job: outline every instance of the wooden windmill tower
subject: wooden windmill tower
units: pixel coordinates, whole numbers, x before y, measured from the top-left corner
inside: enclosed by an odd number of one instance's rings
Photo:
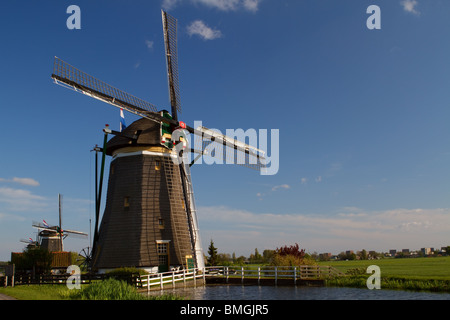
[[[163,27],[169,88],[170,112],[164,110],[160,111],[153,105],[115,88],[91,76],[56,58],[52,77],[56,83],[87,95],[142,117],[130,125],[122,133],[105,128],[104,147],[98,150],[103,152],[102,165],[106,154],[112,157],[110,168],[105,210],[99,227],[99,208],[103,170],[103,165],[97,196],[96,217],[92,258],[93,269],[100,270],[122,267],[135,267],[163,271],[171,267],[190,268],[195,267],[204,268],[204,258],[198,228],[190,170],[191,163],[178,161],[189,152],[204,155],[206,149],[214,143],[228,150],[225,154],[226,158],[243,159],[237,163],[258,170],[264,167],[264,152],[228,137],[217,134],[203,127],[195,129],[178,120],[178,115],[181,111],[178,74],[177,41],[177,21],[162,10]],[[200,141],[201,150],[194,150],[185,144],[189,134],[194,134]],[[107,141],[107,134],[116,135]]]
[[[37,243],[41,248],[46,249],[51,252],[59,252],[63,251],[63,240],[68,236],[83,237],[87,237],[87,233],[79,231],[64,229],[62,227],[62,196],[58,194],[59,208],[59,225],[50,225],[44,220],[41,222],[33,222],[32,226],[38,229],[38,239]]]
[[[19,242],[25,243],[27,244],[26,248],[28,249],[31,248],[35,248],[39,246],[39,245],[38,241],[34,241],[32,238],[28,238],[28,239],[23,238],[19,240],[21,241]]]

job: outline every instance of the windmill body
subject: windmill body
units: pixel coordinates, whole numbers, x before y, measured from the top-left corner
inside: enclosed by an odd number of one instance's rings
[[[194,266],[194,254],[191,237],[179,166],[172,161],[173,153],[161,144],[161,129],[157,123],[143,118],[133,123],[125,129],[124,134],[133,134],[138,131],[142,131],[136,142],[132,143],[128,139],[121,136],[116,136],[109,141],[106,148],[106,153],[113,158],[110,167],[106,205],[99,231],[99,237],[95,249],[93,259],[93,265],[95,269],[102,270],[121,267],[135,267],[147,269],[151,271],[166,271],[171,267],[179,267],[186,268]]]
[[[39,232],[40,243],[40,247],[47,250],[51,252],[59,252],[63,251],[62,240],[62,238],[60,234],[55,230],[50,230],[46,229]]]

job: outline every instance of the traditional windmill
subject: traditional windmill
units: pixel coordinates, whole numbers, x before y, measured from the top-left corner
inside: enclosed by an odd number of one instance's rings
[[[55,225],[51,226],[44,220],[41,222],[33,222],[32,226],[38,229],[38,243],[40,247],[46,249],[51,252],[59,252],[63,251],[63,239],[70,235],[78,237],[87,237],[87,233],[72,230],[62,229],[62,196],[58,194],[59,208],[59,225]]]
[[[92,259],[93,267],[98,270],[132,266],[147,269],[165,271],[171,266],[185,268],[204,267],[204,258],[198,228],[190,170],[190,166],[197,160],[187,163],[186,156],[189,152],[196,153],[201,157],[213,145],[219,146],[225,150],[224,156],[238,164],[259,170],[264,167],[264,152],[234,139],[214,132],[203,127],[195,129],[178,120],[178,115],[181,111],[178,72],[177,43],[177,20],[162,10],[162,15],[171,113],[165,110],[159,111],[154,105],[115,88],[77,69],[56,57],[52,77],[55,83],[82,93],[142,117],[130,125],[122,133],[105,128],[104,147],[95,149],[102,152],[102,164],[98,189],[96,173],[96,217],[94,233]],[[105,155],[112,156],[110,168],[106,205],[99,230],[99,213]],[[194,150],[186,144],[189,134],[193,134],[200,139],[200,150]],[[107,141],[107,134],[115,134],[113,138]]]
[[[31,238],[27,238],[29,239],[22,238],[21,240],[20,238],[20,242],[28,244],[26,245],[27,249],[31,248],[35,248],[39,246],[39,245],[38,241],[35,241]]]

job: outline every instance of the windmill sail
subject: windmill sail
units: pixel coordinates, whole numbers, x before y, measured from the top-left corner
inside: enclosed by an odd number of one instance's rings
[[[156,106],[116,88],[76,68],[55,56],[53,72],[51,76],[55,83],[97,99],[145,118],[151,118],[151,113],[157,111]]]
[[[162,11],[162,16],[164,36],[165,45],[166,61],[168,78],[169,92],[169,97],[172,110],[172,117],[177,121],[177,112],[181,113],[180,91],[179,88],[178,60],[177,47],[177,20],[173,17],[166,13],[167,12]]]
[[[235,164],[259,171],[263,170],[267,167],[266,156],[266,152],[251,145],[247,144],[228,136],[222,134],[213,130],[201,126],[196,129],[194,133],[195,140],[193,145],[200,147],[202,155],[216,158],[220,163],[227,164]]]

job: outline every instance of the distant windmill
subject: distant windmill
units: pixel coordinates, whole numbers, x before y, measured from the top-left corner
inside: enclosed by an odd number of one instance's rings
[[[66,229],[62,229],[62,196],[58,194],[59,210],[59,225],[50,225],[44,220],[41,222],[33,222],[32,226],[38,229],[38,235],[39,243],[40,247],[46,249],[51,252],[58,252],[63,251],[63,239],[70,235],[83,238],[87,237],[87,233],[71,230]]]
[[[202,127],[195,129],[178,120],[178,114],[181,110],[178,73],[177,36],[177,20],[162,10],[162,15],[171,113],[165,110],[158,111],[156,106],[115,88],[77,69],[56,57],[52,77],[56,83],[142,117],[120,132],[105,128],[104,147],[97,149],[103,153],[99,185],[96,189],[96,216],[94,232],[92,259],[94,269],[101,270],[122,267],[136,267],[154,270],[165,271],[171,266],[185,268],[204,267],[204,258],[199,233],[190,171],[190,167],[196,160],[190,163],[183,162],[178,164],[174,161],[178,156],[192,152],[200,156],[205,155],[206,149],[215,144],[226,150],[226,159],[233,159],[235,163],[258,170],[265,168],[265,153],[249,145]],[[105,211],[98,229],[99,213],[105,155],[112,156]],[[201,150],[194,150],[186,145],[187,134],[193,134],[200,139]],[[107,134],[116,135],[107,142]]]
[[[31,238],[26,239],[22,238],[21,240],[20,238],[20,242],[26,243],[27,245],[27,249],[31,248],[35,248],[40,245],[39,244],[38,241],[36,241]]]

